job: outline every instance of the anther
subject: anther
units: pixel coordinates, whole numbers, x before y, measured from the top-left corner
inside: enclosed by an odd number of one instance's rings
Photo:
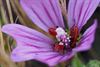
[[[56,29],[54,28],[49,28],[49,32],[52,36],[56,36],[57,34]]]

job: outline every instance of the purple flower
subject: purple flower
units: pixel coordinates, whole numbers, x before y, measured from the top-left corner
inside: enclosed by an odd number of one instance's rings
[[[54,65],[67,60],[74,56],[77,52],[88,50],[91,48],[91,45],[94,39],[95,30],[96,30],[97,21],[95,20],[93,25],[88,28],[83,34],[83,35],[80,36],[80,32],[82,28],[86,23],[91,16],[95,10],[99,3],[99,0],[69,0],[68,9],[68,28],[69,26],[68,32],[64,31],[66,30],[61,12],[60,6],[59,5],[59,1],[57,0],[20,0],[21,5],[28,16],[33,22],[35,24],[46,32],[54,37],[54,39],[52,39],[43,34],[42,33],[30,28],[26,27],[22,25],[16,24],[8,24],[3,26],[2,31],[13,37],[16,41],[17,44],[15,49],[12,52],[11,57],[13,61],[18,62],[25,61],[33,59],[38,60],[42,62],[46,63],[51,66],[55,66]],[[80,38],[79,40],[77,39]]]

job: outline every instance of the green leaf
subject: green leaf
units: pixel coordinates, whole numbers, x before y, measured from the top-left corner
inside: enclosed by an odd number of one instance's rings
[[[72,61],[71,67],[86,67],[80,60],[76,55],[75,57]]]
[[[100,61],[96,60],[91,60],[87,65],[87,67],[100,67]]]

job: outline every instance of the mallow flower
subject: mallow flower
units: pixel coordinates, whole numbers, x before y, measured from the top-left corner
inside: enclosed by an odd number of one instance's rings
[[[94,38],[95,31],[96,29],[97,23],[96,19],[93,24],[82,34],[79,32],[83,29],[82,28],[87,22],[94,12],[97,7],[99,3],[99,0],[69,0],[68,7],[68,14],[66,11],[66,13],[68,17],[68,21],[64,22],[62,14],[59,3],[59,0],[20,0],[20,3],[23,9],[26,13],[27,15],[33,22],[35,24],[43,30],[49,34],[53,37],[53,39],[34,29],[29,28],[25,26],[18,24],[8,24],[3,26],[2,29],[3,32],[11,36],[15,39],[17,44],[15,50],[14,48],[11,54],[11,58],[14,62],[18,62],[30,60],[34,59],[48,64],[49,66],[53,66],[61,62],[66,61],[73,57],[77,52],[89,50],[91,48]],[[65,23],[69,24],[67,25],[65,25]],[[68,26],[68,28],[65,27]]]

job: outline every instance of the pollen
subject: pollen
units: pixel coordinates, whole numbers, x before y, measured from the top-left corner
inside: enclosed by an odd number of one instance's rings
[[[68,50],[72,50],[76,45],[76,43],[78,35],[79,32],[77,27],[74,26],[70,31],[69,35],[64,29],[60,27],[54,28],[50,28],[49,30],[49,34],[50,34],[55,37],[56,40],[54,46],[53,47],[54,51],[59,52],[61,54],[65,54]]]
[[[66,50],[67,45],[68,47],[68,42],[70,42],[70,38],[68,36],[67,32],[64,31],[66,30],[62,29],[64,28],[58,27],[55,29],[56,28],[51,28],[49,29],[49,33],[54,36],[55,36],[56,41],[53,47],[54,51],[61,53],[59,54],[64,54]]]

